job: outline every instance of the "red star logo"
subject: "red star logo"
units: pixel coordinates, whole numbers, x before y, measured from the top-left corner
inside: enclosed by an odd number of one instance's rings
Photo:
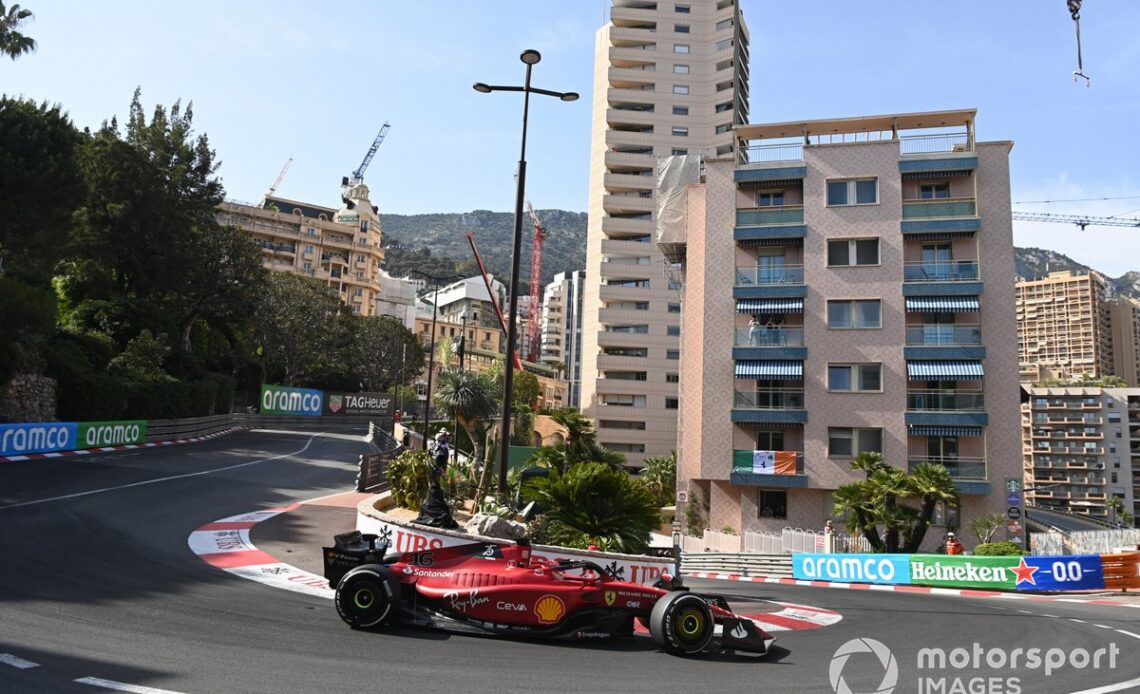
[[[1015,586],[1019,585],[1024,582],[1026,582],[1032,585],[1036,585],[1033,575],[1040,568],[1027,565],[1023,556],[1018,566],[1013,568],[1016,576]]]

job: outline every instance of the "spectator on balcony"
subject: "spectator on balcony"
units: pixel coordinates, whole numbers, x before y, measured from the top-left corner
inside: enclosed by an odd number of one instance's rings
[[[750,320],[749,325],[749,342],[751,346],[755,346],[759,344],[760,334],[762,329],[760,323],[758,315],[753,315]]]

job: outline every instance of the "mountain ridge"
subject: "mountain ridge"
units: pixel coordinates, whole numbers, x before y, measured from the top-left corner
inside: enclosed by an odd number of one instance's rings
[[[488,272],[505,282],[509,279],[514,214],[474,209],[470,212],[409,215],[380,214],[387,254],[385,265],[390,275],[403,276],[414,270],[437,276],[452,275],[471,276],[479,273],[466,236],[471,231]],[[545,229],[541,278],[543,285],[548,284],[556,273],[585,269],[587,213],[553,209],[535,210]],[[1016,276],[1020,279],[1042,278],[1050,272],[1068,270],[1087,272],[1094,269],[1058,252],[1034,247],[1015,247]],[[1116,278],[1104,274],[1111,295],[1140,299],[1140,271],[1130,271]],[[534,229],[528,214],[523,218],[520,276],[520,284],[529,286]]]

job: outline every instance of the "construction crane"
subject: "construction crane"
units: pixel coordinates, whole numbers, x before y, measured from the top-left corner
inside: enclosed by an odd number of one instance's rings
[[[1080,227],[1082,231],[1088,226],[1140,227],[1140,219],[1115,217],[1099,217],[1084,215],[1071,215],[1014,211],[1011,216],[1013,220],[1061,223],[1070,223]]]
[[[542,248],[545,238],[545,231],[530,201],[527,202],[528,210],[534,229],[534,236],[532,252],[531,270],[529,315],[527,327],[527,333],[529,341],[528,360],[532,362],[537,362],[539,357],[539,322],[538,318],[539,300],[541,285]]]
[[[285,163],[276,179],[266,194],[266,198],[273,196],[276,190],[283,180],[293,161],[293,157],[291,155],[286,163]]]
[[[352,174],[351,181],[347,177],[344,182],[347,185],[355,185],[361,183],[365,172],[390,128],[389,122],[385,122],[382,126],[369,149],[358,168]]]

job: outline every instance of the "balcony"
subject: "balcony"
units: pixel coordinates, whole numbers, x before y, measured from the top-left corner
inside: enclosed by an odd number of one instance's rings
[[[907,410],[912,412],[927,411],[942,412],[946,411],[965,412],[984,412],[984,393],[980,391],[950,390],[908,390],[907,395]]]
[[[804,455],[802,451],[796,451],[796,459],[795,474],[759,474],[754,472],[753,461],[754,452],[750,450],[744,450],[734,449],[730,480],[733,485],[742,486],[752,486],[802,488],[807,487],[808,480],[805,473]]]
[[[604,162],[607,169],[613,172],[617,172],[623,169],[653,171],[656,166],[656,158],[652,153],[611,151],[606,151],[604,158]]]
[[[902,219],[957,218],[963,217],[972,218],[977,217],[976,198],[952,198],[909,200],[904,200],[902,204]]]
[[[960,132],[923,135],[906,135],[899,137],[900,152],[899,169],[904,178],[915,177],[937,172],[973,172],[977,167],[977,159],[973,134],[968,129]]]
[[[974,260],[962,260],[958,261],[912,261],[904,264],[904,282],[914,283],[933,282],[976,282],[979,278],[979,271],[978,262]]]
[[[734,180],[738,183],[761,183],[765,181],[793,179],[803,179],[806,175],[806,167],[803,160],[803,140],[797,139],[778,142],[760,141],[756,144],[749,144],[736,149],[737,168],[734,172]]]
[[[981,327],[977,324],[925,324],[925,325],[907,325],[904,358],[909,359],[985,359],[986,351],[982,344]]]
[[[800,388],[768,388],[735,392],[732,419],[733,423],[806,423],[808,414],[804,408],[804,389]]]
[[[988,425],[988,416],[984,407],[984,395],[982,391],[948,390],[909,390],[907,394],[907,409],[903,417],[907,425],[916,426],[960,426],[979,427]]]
[[[604,186],[607,191],[645,191],[651,193],[655,184],[655,178],[651,175],[642,175],[630,173],[608,173],[603,175],[603,182]]]
[[[628,195],[611,194],[603,196],[602,202],[604,210],[609,213],[643,212],[650,213],[654,210],[654,201],[652,197],[642,197],[639,195]]]
[[[908,456],[908,470],[912,472],[919,465],[926,463],[933,463],[945,467],[961,495],[988,495],[992,488],[987,476],[987,465],[985,457],[933,456]]]
[[[806,296],[807,288],[804,282],[804,271],[802,265],[759,266],[737,266],[733,292],[734,299],[759,299],[779,297],[801,298]]]
[[[802,265],[788,265],[774,266],[736,266],[736,287],[758,286],[804,285],[804,269]]]
[[[802,360],[807,358],[807,350],[804,344],[804,329],[800,327],[758,327],[754,329],[748,328],[734,330],[734,338],[733,359],[783,359]]]
[[[755,226],[800,225],[804,223],[803,205],[785,205],[783,206],[774,206],[750,208],[738,208],[736,212],[736,223],[737,227]]]
[[[652,111],[622,108],[609,108],[606,113],[607,123],[612,126],[619,125],[655,125],[657,122],[656,114]]]

